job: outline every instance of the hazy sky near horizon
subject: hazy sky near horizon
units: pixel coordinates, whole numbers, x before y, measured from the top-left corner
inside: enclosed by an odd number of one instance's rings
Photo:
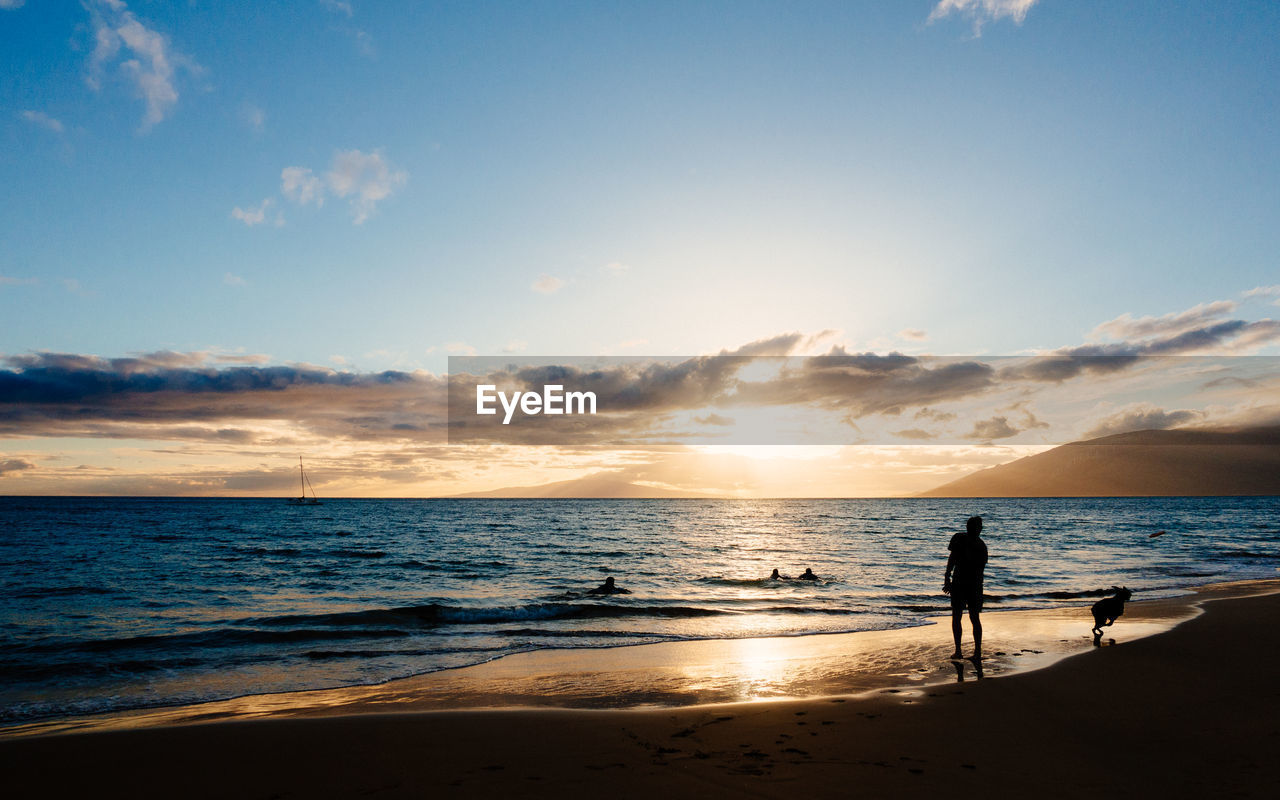
[[[794,332],[859,353],[1024,354],[1101,341],[1135,341],[1234,321],[1252,333],[1212,341],[1232,352],[1276,354],[1280,237],[1280,6],[1267,2],[1089,2],[1085,0],[904,0],[900,2],[409,3],[326,0],[262,4],[2,0],[0,13],[0,358],[47,352],[116,358],[160,351],[205,354],[209,363],[308,364],[365,375],[388,370],[445,372],[448,354],[708,354]],[[173,475],[255,457],[264,470],[300,443],[277,429],[277,450],[208,451],[162,468],[146,438],[128,439],[137,473]],[[89,431],[71,438],[6,444],[0,463],[107,461]],[[445,473],[426,471],[387,492],[418,491]],[[389,463],[353,449],[347,468]],[[449,479],[463,489],[492,484],[460,472]]]

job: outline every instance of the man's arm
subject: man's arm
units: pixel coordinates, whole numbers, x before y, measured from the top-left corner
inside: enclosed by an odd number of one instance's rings
[[[943,592],[947,594],[951,593],[951,578],[954,566],[955,558],[955,552],[950,552],[945,570],[944,577]]]

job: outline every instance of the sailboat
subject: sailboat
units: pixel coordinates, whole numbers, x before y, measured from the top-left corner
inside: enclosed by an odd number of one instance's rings
[[[291,505],[304,505],[308,506],[321,504],[317,497],[303,468],[302,457],[299,455],[299,462],[301,493],[300,497],[294,497],[288,498],[287,502]],[[311,489],[311,497],[307,496],[307,489]]]

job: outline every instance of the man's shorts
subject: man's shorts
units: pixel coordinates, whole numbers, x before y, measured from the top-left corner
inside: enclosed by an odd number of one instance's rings
[[[981,584],[975,586],[953,585],[950,597],[952,611],[964,611],[966,608],[972,612],[977,612],[982,609],[983,601],[983,588]]]

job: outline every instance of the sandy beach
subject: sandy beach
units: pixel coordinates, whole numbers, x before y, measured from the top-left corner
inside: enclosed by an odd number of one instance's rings
[[[782,640],[784,656],[762,660],[759,698],[753,701],[618,709],[643,691],[660,700],[672,668],[684,672],[688,698],[698,699],[710,664],[719,659],[721,677],[743,672],[728,643],[690,643],[684,662],[669,662],[671,645],[622,648],[592,654],[556,653],[471,668],[465,678],[432,676],[375,687],[259,698],[97,719],[67,726],[8,730],[0,748],[5,774],[22,796],[243,797],[543,796],[604,792],[625,797],[726,795],[737,796],[923,796],[946,792],[1034,792],[1039,796],[1075,796],[1091,790],[1113,796],[1268,796],[1280,775],[1273,753],[1280,740],[1280,697],[1268,667],[1277,654],[1275,624],[1280,616],[1280,585],[1273,581],[1210,587],[1190,597],[1134,604],[1097,648],[1090,646],[1082,610],[987,614],[990,655],[980,680],[969,662],[954,665],[933,650],[947,639],[944,625],[889,632]],[[899,637],[924,643],[907,657],[869,671],[877,677],[838,692],[835,649],[871,653]],[[1012,655],[1008,637],[1038,629],[1042,642],[1065,630],[1066,621],[1075,627],[1057,651]],[[498,707],[553,683],[545,669],[554,666],[570,691],[544,693],[542,703],[595,708]],[[900,666],[940,659],[927,673],[903,674]],[[816,672],[803,677],[793,662],[816,660]],[[454,681],[430,701],[430,682]],[[636,687],[632,695],[598,695],[626,685]],[[480,686],[490,686],[494,696],[477,703]],[[764,699],[787,690],[801,699]],[[471,707],[426,710],[430,703]],[[599,685],[579,685],[590,674]]]

